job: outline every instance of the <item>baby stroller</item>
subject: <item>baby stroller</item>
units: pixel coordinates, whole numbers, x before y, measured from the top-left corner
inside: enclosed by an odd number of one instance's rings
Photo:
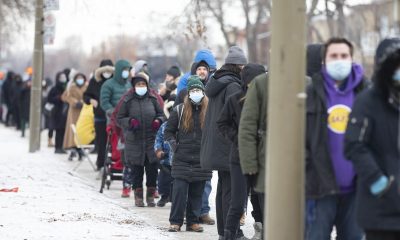
[[[111,121],[111,124],[108,125],[107,130],[108,138],[107,136],[106,155],[104,166],[102,170],[101,176],[101,182],[100,193],[102,193],[105,186],[109,189],[112,181],[117,180],[122,182],[123,174],[123,164],[120,151],[117,149],[118,141],[120,135],[121,130],[116,126],[115,121]]]

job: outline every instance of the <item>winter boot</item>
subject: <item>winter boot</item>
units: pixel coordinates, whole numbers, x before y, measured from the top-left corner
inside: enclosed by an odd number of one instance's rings
[[[253,237],[250,239],[255,240],[262,240],[263,238],[263,227],[261,222],[255,222],[253,225],[255,233]]]
[[[154,199],[154,193],[156,190],[156,188],[154,187],[148,187],[147,190],[146,194],[146,198],[147,206],[150,207],[155,207],[156,205]]]
[[[199,224],[195,223],[197,224],[187,225],[186,227],[186,231],[195,232],[202,232],[204,231],[203,226],[202,228]]]
[[[135,200],[135,206],[140,207],[145,207],[143,200],[143,190],[142,188],[138,188],[134,190]]]
[[[203,216],[200,216],[199,221],[200,219],[200,223],[208,225],[213,225],[215,224],[215,220],[211,218],[209,214],[207,214]]]
[[[157,206],[160,207],[164,207],[169,201],[169,197],[166,195],[162,195],[160,200],[157,202]]]
[[[128,198],[130,197],[131,189],[130,187],[123,187],[121,197],[124,198]]]

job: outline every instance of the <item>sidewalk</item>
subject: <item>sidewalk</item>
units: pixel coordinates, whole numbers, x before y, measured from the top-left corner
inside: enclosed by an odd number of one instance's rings
[[[52,148],[46,148],[47,132],[43,132],[41,152],[28,154],[28,138],[20,138],[20,134],[14,130],[0,125],[1,156],[0,161],[0,189],[19,187],[19,192],[0,192],[0,239],[15,240],[75,239],[155,239],[159,240],[166,239],[202,239],[206,240],[218,238],[216,225],[212,226],[204,225],[205,233],[192,233],[188,232],[172,233],[167,232],[170,204],[163,208],[135,208],[133,197],[126,199],[120,198],[121,188],[121,182],[117,181],[112,183],[110,190],[104,190],[104,194],[99,193],[100,180],[95,180],[97,174],[92,169],[88,162],[83,162],[81,166],[76,172],[71,172],[77,161],[69,162],[66,155],[55,155]],[[246,224],[243,228],[245,235],[249,237],[253,236],[251,209],[249,209]],[[210,200],[212,211],[211,215],[215,218],[215,210],[214,203],[217,178],[214,174],[213,183],[213,190]],[[91,155],[93,162],[96,155]]]

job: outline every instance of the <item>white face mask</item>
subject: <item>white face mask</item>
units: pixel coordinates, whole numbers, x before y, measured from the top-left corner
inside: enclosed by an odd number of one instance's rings
[[[129,76],[129,70],[124,70],[122,73],[122,77],[123,79],[127,79]]]
[[[190,92],[189,94],[189,98],[194,102],[192,103],[199,104],[201,102],[204,96],[203,92],[199,91],[195,91],[197,92]]]
[[[76,79],[76,84],[80,86],[82,86],[84,83],[84,79],[83,78],[80,78]]]
[[[135,89],[136,93],[140,96],[144,96],[147,92],[147,87],[135,87]]]
[[[106,79],[109,79],[112,75],[113,74],[109,72],[105,72],[101,75]]]

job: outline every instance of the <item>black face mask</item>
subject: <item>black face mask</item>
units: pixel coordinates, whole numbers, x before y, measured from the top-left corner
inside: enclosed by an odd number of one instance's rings
[[[176,89],[177,87],[177,86],[174,82],[166,81],[166,84],[165,82],[167,89],[172,91]]]

